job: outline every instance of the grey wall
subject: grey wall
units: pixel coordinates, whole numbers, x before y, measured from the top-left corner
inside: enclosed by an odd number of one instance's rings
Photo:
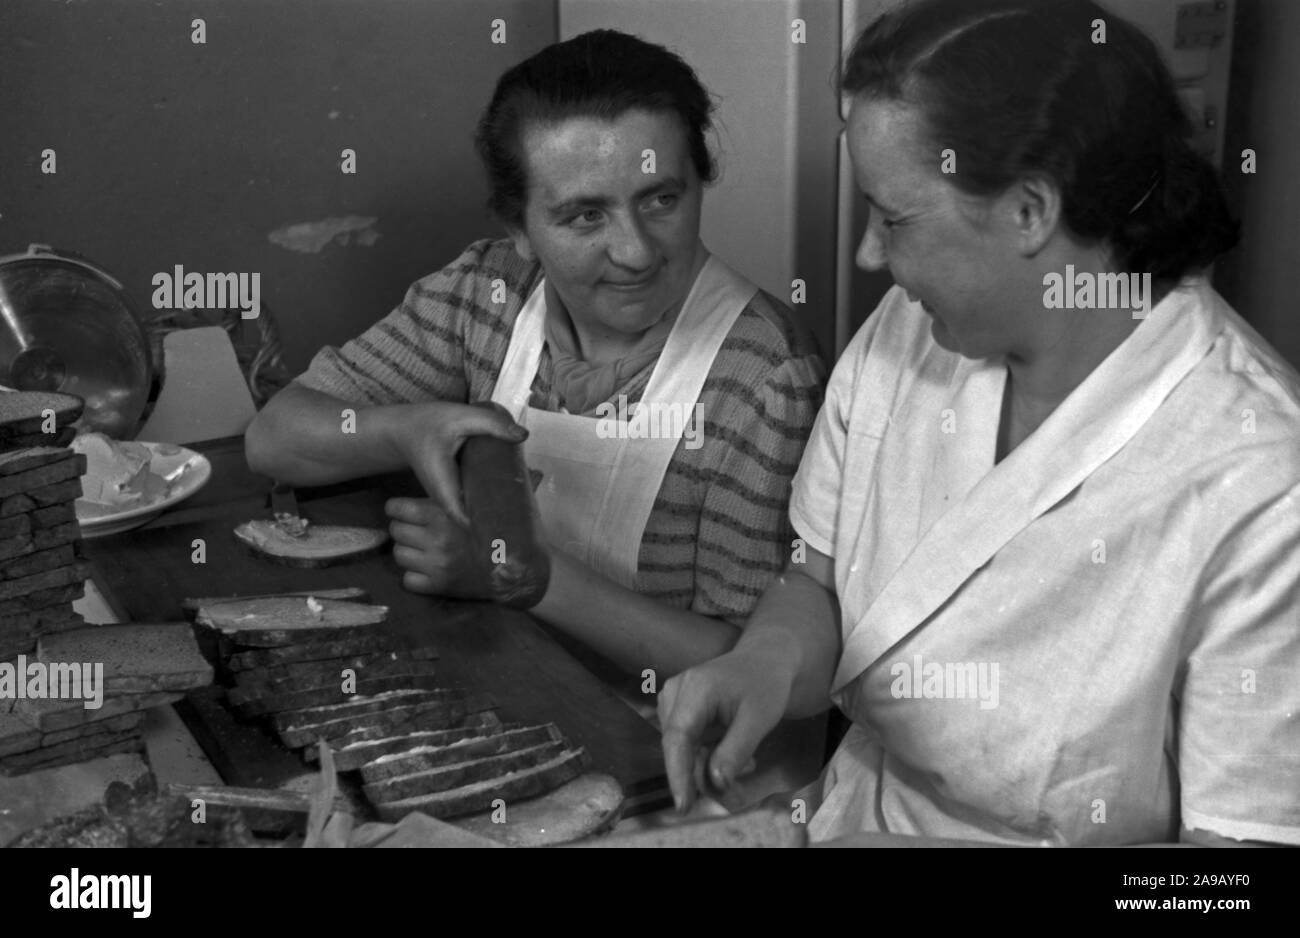
[[[839,123],[831,90],[841,18],[837,0],[194,0],[0,1],[0,226],[0,254],[40,241],[82,252],[116,274],[147,313],[153,274],[179,263],[194,271],[261,271],[264,297],[281,323],[289,368],[299,371],[320,344],[341,342],[389,310],[412,280],[446,263],[467,241],[499,231],[482,207],[485,190],[468,137],[500,71],[559,37],[604,24],[624,27],[678,48],[719,95],[724,177],[706,201],[705,235],[716,249],[764,287],[788,299],[793,277],[807,281],[809,301],[802,311],[828,351],[833,349],[835,138]],[[1291,310],[1289,278],[1300,257],[1300,61],[1287,47],[1300,39],[1300,4],[1292,0],[1240,0],[1226,150],[1257,149],[1260,174],[1227,173],[1234,205],[1244,218],[1244,245],[1215,272],[1224,294],[1291,360],[1300,364],[1300,319]],[[269,242],[269,232],[292,224],[346,216],[377,217],[372,245],[329,243],[317,253],[297,253]],[[336,165],[344,146],[358,150],[358,175],[344,176]],[[808,46],[789,43],[789,20],[796,15],[808,23]],[[40,174],[40,152],[50,146],[58,153],[58,174]],[[190,43],[190,20],[207,20],[207,45]],[[490,43],[491,19],[507,19],[507,44]]]
[[[263,297],[280,321],[288,365],[296,373],[322,343],[339,343],[364,328],[399,302],[409,282],[449,262],[469,240],[498,232],[483,207],[486,191],[469,140],[474,122],[501,71],[556,39],[556,4],[539,0],[196,0],[188,2],[1,0],[0,10],[0,219],[0,254],[22,251],[29,242],[51,243],[86,255],[118,276],[144,312],[149,312],[152,275],[181,263],[187,270],[262,272]],[[297,253],[269,242],[268,233],[291,224],[345,216],[373,216],[379,237],[372,245],[330,243],[317,253]],[[339,173],[339,153],[345,146],[357,150],[357,175]],[[57,151],[57,175],[41,175],[40,154],[47,147]],[[191,43],[191,19],[206,19],[207,44]],[[506,19],[506,44],[491,44],[491,20]]]
[[[1238,16],[1224,174],[1234,206],[1242,221],[1242,243],[1219,267],[1217,283],[1228,300],[1290,361],[1300,368],[1300,314],[1297,309],[1295,277],[1300,263],[1300,55],[1300,3],[1295,0],[1238,0]],[[1248,148],[1256,150],[1259,171],[1254,175],[1242,175],[1241,150]]]

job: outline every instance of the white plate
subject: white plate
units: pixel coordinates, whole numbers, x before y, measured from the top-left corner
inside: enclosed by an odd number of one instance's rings
[[[167,509],[185,500],[201,489],[211,478],[211,464],[205,456],[175,444],[157,443],[142,443],[151,453],[151,471],[165,478],[175,473],[180,472],[168,485],[162,497],[147,504],[137,504],[114,509],[81,499],[76,500],[76,511],[83,538],[93,538],[123,532],[144,525]]]

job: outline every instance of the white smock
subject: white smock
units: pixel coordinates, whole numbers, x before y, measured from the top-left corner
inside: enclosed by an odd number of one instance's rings
[[[1102,844],[1176,839],[1180,825],[1232,838],[1300,843],[1300,378],[1201,280],[1188,280],[1157,305],[1138,328],[1036,430],[1000,463],[994,463],[1006,368],[1000,360],[967,360],[935,344],[927,315],[896,288],[889,293],[839,361],[794,486],[790,516],[801,537],[834,559],[844,647],[830,692],[854,723],[823,776],[809,834],[817,840],[870,831],[1021,843]]]

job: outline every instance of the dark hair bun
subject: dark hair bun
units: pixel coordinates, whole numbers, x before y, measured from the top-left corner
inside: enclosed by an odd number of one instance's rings
[[[1114,228],[1109,239],[1117,256],[1128,270],[1150,271],[1155,279],[1176,279],[1188,272],[1206,268],[1219,256],[1234,247],[1239,238],[1239,225],[1227,208],[1217,172],[1207,159],[1185,143],[1180,142],[1165,153],[1160,176],[1149,199],[1126,215]]]

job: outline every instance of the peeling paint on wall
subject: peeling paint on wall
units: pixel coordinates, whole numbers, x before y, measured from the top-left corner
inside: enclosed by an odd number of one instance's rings
[[[270,232],[267,239],[272,243],[298,253],[319,253],[329,242],[336,242],[344,247],[352,243],[365,247],[372,246],[381,234],[372,227],[379,221],[377,217],[346,216],[326,218],[318,221],[292,224]]]

